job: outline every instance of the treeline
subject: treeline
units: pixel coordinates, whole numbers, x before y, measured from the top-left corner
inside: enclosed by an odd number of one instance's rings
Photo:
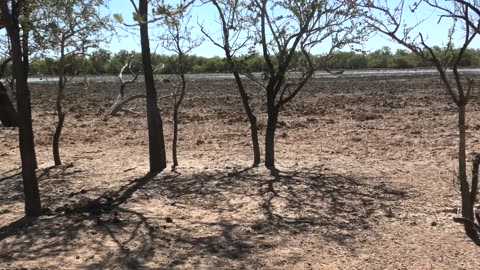
[[[406,50],[398,49],[395,53],[388,47],[384,47],[369,53],[353,52],[334,52],[328,60],[323,55],[313,56],[317,69],[356,69],[379,68],[398,68],[402,69],[411,68],[430,67],[432,66],[430,62]],[[118,74],[123,66],[131,55],[134,55],[133,70],[141,68],[140,61],[141,57],[140,53],[123,50],[115,54],[113,54],[103,49],[100,49],[92,53],[89,57],[83,58],[79,56],[75,56],[72,60],[70,66],[66,67],[66,74],[110,74],[114,75]],[[228,66],[225,59],[217,56],[209,58],[195,55],[189,55],[186,60],[186,64],[187,73],[205,73],[228,72]],[[31,60],[30,69],[30,73],[46,75],[54,75],[58,72],[55,70],[57,59],[35,57]],[[262,56],[257,54],[236,58],[244,72],[262,72],[266,69]],[[170,74],[174,72],[175,68],[175,58],[172,56],[152,54],[152,63],[158,74]],[[480,66],[480,49],[468,49],[466,52],[459,65],[466,67],[476,67]],[[435,50],[441,51],[441,47],[434,47]]]

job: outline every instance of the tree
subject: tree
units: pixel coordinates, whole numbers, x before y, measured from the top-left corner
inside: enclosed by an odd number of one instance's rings
[[[149,152],[150,172],[159,172],[166,168],[166,156],[162,118],[157,103],[157,93],[154,82],[154,74],[152,66],[148,25],[152,22],[149,18],[148,4],[151,2],[147,0],[138,0],[138,4],[133,0],[129,0],[134,8],[134,19],[140,28],[140,33],[142,56],[142,62],[144,74],[145,85],[147,100],[147,116],[149,145]],[[121,23],[123,23],[123,19],[120,14],[115,14],[115,18]],[[132,25],[124,24],[128,26],[135,26],[137,25]]]
[[[107,71],[107,66],[109,62],[110,62],[112,58],[110,52],[107,52],[109,51],[102,49],[98,49],[100,50],[95,51],[90,55],[89,59],[91,67],[93,70],[94,74],[105,74]]]
[[[444,1],[425,0],[414,4],[410,9],[413,13],[421,4],[427,5],[441,12],[440,21],[451,19],[452,27],[446,33],[449,41],[443,50],[428,45],[426,39],[421,32],[417,34],[413,31],[418,24],[408,24],[402,19],[407,11],[405,1],[400,1],[393,7],[382,1],[366,1],[361,4],[366,9],[366,20],[370,27],[390,38],[420,57],[427,60],[434,65],[446,90],[457,109],[459,138],[458,153],[458,180],[461,194],[462,218],[456,220],[463,223],[466,233],[476,244],[480,246],[479,225],[475,223],[474,208],[478,190],[478,164],[480,160],[477,156],[474,160],[472,178],[470,183],[467,176],[466,153],[466,124],[465,120],[466,108],[472,96],[473,82],[469,78],[464,79],[458,70],[459,64],[462,60],[468,47],[480,32],[480,3],[460,0]],[[459,50],[454,49],[452,41],[457,31],[462,31],[463,42]],[[453,80],[449,79],[448,66],[452,66]]]
[[[179,164],[177,154],[178,132],[178,118],[179,110],[184,99],[187,85],[186,72],[187,74],[187,54],[197,47],[202,43],[203,39],[192,37],[191,31],[191,27],[189,24],[191,17],[189,10],[185,10],[182,12],[172,14],[166,13],[164,19],[159,22],[165,27],[165,33],[161,34],[162,48],[175,54],[171,57],[172,68],[179,80],[176,86],[171,82],[174,88],[173,121],[172,157],[173,164],[171,169],[174,170]],[[166,5],[166,9],[173,9],[173,7]]]
[[[222,37],[220,41],[216,41],[211,34],[209,34],[202,26],[201,30],[215,45],[224,51],[229,71],[233,74],[239,91],[244,109],[250,124],[251,137],[253,150],[253,166],[258,166],[260,163],[260,149],[258,137],[258,132],[257,119],[250,105],[250,98],[248,94],[242,78],[239,74],[246,73],[239,60],[236,56],[237,52],[247,49],[253,43],[249,43],[248,25],[246,20],[248,16],[248,12],[245,1],[237,0],[230,0],[222,1],[212,0],[211,2],[215,7],[218,13],[220,26],[222,30]]]
[[[159,172],[166,168],[166,154],[162,120],[157,103],[157,93],[154,82],[154,76],[151,61],[151,55],[149,42],[148,23],[148,7],[149,1],[145,0],[139,0],[138,9],[132,0],[137,14],[137,20],[140,25],[140,32],[142,55],[142,61],[144,73],[147,101],[147,116],[149,139],[149,146],[150,168],[150,172]]]
[[[135,26],[139,25],[140,29],[140,34],[142,54],[142,60],[147,100],[147,118],[149,138],[149,150],[150,172],[159,172],[166,168],[166,155],[164,139],[163,126],[161,115],[157,103],[157,93],[154,82],[154,71],[152,65],[152,55],[150,50],[149,29],[148,25],[153,22],[162,20],[166,16],[173,16],[176,14],[184,12],[193,2],[182,2],[172,9],[161,1],[154,1],[154,6],[152,10],[152,17],[149,17],[148,6],[151,1],[147,0],[138,0],[138,4],[133,0],[130,1],[135,11],[133,15],[136,24],[126,24],[120,14],[114,14],[115,18],[126,26]]]
[[[275,133],[280,111],[284,105],[292,101],[314,74],[315,68],[310,50],[317,45],[331,42],[327,55],[344,46],[356,42],[364,36],[363,30],[360,26],[357,19],[360,14],[354,1],[332,0],[308,0],[297,1],[279,0],[275,1],[261,0],[253,0],[248,7],[252,14],[251,21],[257,30],[256,40],[261,48],[262,54],[265,61],[268,78],[264,86],[266,93],[267,112],[268,116],[265,143],[265,166],[271,168],[275,168]],[[299,72],[299,76],[288,76],[291,71]]]
[[[390,48],[386,46],[385,46],[381,49],[377,50],[368,55],[368,67],[371,68],[386,68],[391,67],[392,54]]]
[[[34,137],[32,125],[30,94],[27,80],[28,76],[28,58],[25,60],[25,51],[28,43],[22,43],[20,36],[20,23],[21,17],[26,15],[22,12],[28,9],[28,2],[20,0],[13,0],[9,3],[5,0],[0,1],[0,28],[5,27],[10,40],[11,51],[13,70],[13,75],[16,80],[16,94],[19,125],[19,139],[22,168],[23,189],[25,198],[25,210],[26,216],[39,216],[41,213],[41,206],[40,195],[35,170],[37,165],[34,144]]]
[[[65,93],[65,88],[67,81],[67,68],[72,67],[78,55],[85,54],[87,49],[97,47],[105,38],[101,31],[102,29],[109,30],[108,18],[99,16],[98,11],[98,7],[105,5],[103,0],[82,1],[70,0],[58,0],[50,1],[36,0],[32,17],[34,38],[40,50],[45,54],[54,54],[58,55],[58,59],[56,67],[58,78],[58,88],[56,102],[56,111],[58,120],[52,143],[53,155],[55,166],[62,165],[59,148],[61,134],[66,114],[63,110],[62,103]]]

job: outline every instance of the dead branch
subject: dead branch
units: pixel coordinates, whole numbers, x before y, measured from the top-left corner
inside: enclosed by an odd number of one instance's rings
[[[110,108],[104,115],[103,120],[106,121],[109,116],[113,116],[121,110],[122,110],[122,106],[131,101],[135,99],[145,97],[145,95],[138,95],[125,99],[125,87],[130,84],[136,81],[141,71],[135,72],[132,69],[132,61],[134,56],[132,55],[125,64],[120,71],[118,76],[120,80],[121,84],[120,88],[119,93],[114,103]],[[134,77],[129,80],[124,80],[123,75],[126,69],[128,69],[128,72]]]

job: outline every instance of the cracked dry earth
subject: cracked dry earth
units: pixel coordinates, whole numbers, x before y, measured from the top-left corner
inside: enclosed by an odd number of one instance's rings
[[[298,97],[282,111],[277,136],[277,159],[279,174],[273,176],[264,167],[252,168],[248,126],[233,80],[197,80],[192,82],[180,115],[179,167],[175,173],[167,170],[157,175],[148,174],[147,137],[144,101],[138,100],[126,106],[133,111],[102,121],[103,114],[112,103],[119,88],[118,84],[96,83],[86,92],[80,84],[70,84],[64,105],[68,112],[61,143],[61,154],[65,165],[53,167],[50,146],[55,123],[54,104],[55,84],[31,84],[36,147],[39,164],[38,175],[45,214],[36,220],[23,219],[23,200],[16,129],[0,128],[0,269],[480,269],[479,248],[466,238],[461,226],[452,221],[458,210],[460,198],[454,187],[456,164],[456,111],[436,76],[404,76],[313,79]],[[479,99],[474,99],[468,109],[468,153],[479,150],[480,134]],[[249,84],[263,142],[265,119],[261,91]],[[162,98],[160,105],[164,119],[167,145],[171,146],[172,100]],[[139,83],[128,88],[129,95],[142,93],[143,85]],[[168,86],[158,83],[159,96],[169,94]]]

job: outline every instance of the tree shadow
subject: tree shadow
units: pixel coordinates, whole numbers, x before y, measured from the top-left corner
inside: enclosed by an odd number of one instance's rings
[[[52,205],[45,202],[46,208],[43,216],[35,220],[23,217],[0,228],[0,264],[21,260],[26,261],[41,258],[55,258],[72,251],[76,248],[81,250],[81,245],[76,245],[71,243],[86,241],[91,251],[87,257],[80,252],[75,256],[78,260],[94,258],[96,253],[102,250],[103,244],[97,237],[107,238],[118,246],[119,261],[130,269],[135,269],[141,265],[134,253],[127,247],[131,240],[137,241],[141,236],[143,244],[151,242],[152,237],[146,237],[139,231],[144,228],[152,232],[152,227],[142,213],[121,207],[135,192],[155,177],[158,173],[150,173],[143,177],[136,179],[114,191],[110,191],[92,200],[76,200],[76,195],[83,195],[85,192],[63,193],[65,199],[61,204],[65,205],[52,210]],[[60,177],[59,173],[52,174],[53,167],[41,171],[40,175],[51,177]],[[67,178],[75,178],[74,173],[67,173],[60,175],[67,185]],[[132,231],[127,240],[123,239],[125,226]],[[89,269],[98,269],[97,264],[87,262],[82,265],[90,265]],[[43,196],[44,201],[49,201]],[[61,195],[56,199],[62,199]],[[73,203],[68,203],[69,199]]]
[[[1,174],[7,176],[4,176],[0,177],[0,183],[4,181],[9,180],[15,178],[19,178],[17,177],[21,176],[21,167],[19,168],[12,169]],[[10,174],[13,173],[12,175],[7,175]]]
[[[265,259],[281,249],[296,245],[291,239],[302,237],[313,237],[321,244],[335,244],[354,250],[358,236],[367,232],[375,235],[374,224],[395,214],[397,201],[409,198],[407,191],[391,187],[386,179],[347,176],[327,172],[319,166],[311,168],[298,168],[293,171],[279,171],[273,176],[263,168],[256,168],[210,171],[180,170],[176,173],[148,174],[144,177],[133,179],[114,190],[108,190],[89,199],[77,199],[84,194],[74,194],[61,202],[69,206],[32,222],[18,221],[0,229],[0,263],[41,259],[54,262],[57,267],[66,267],[64,260],[78,263],[67,267],[81,267],[87,269],[116,268],[139,269],[206,268],[224,268],[245,269],[265,267]],[[303,255],[293,249],[272,261],[294,261]],[[71,173],[66,177],[75,178]]]
[[[54,202],[58,201],[58,196],[63,193],[56,190],[51,188],[51,186],[58,186],[59,189],[68,190],[67,180],[82,172],[76,169],[71,165],[65,165],[63,166],[54,166],[43,168],[37,170],[37,179],[39,183],[42,203],[48,205]],[[19,203],[23,204],[24,200],[22,177],[21,167],[9,171],[2,174],[0,180],[0,206],[4,206],[3,212],[9,212],[10,210],[7,206]]]
[[[327,229],[322,236],[343,245],[348,245],[346,240],[355,238],[355,234],[372,228],[381,218],[393,218],[395,214],[395,202],[409,197],[405,190],[400,190],[389,187],[384,179],[374,178],[363,178],[324,172],[321,166],[308,171],[281,171],[277,170],[272,174],[273,178],[265,182],[260,189],[260,194],[263,198],[262,211],[269,224],[280,227],[287,226],[292,231],[301,232],[313,227]]]
[[[382,219],[393,218],[396,212],[395,205],[397,201],[409,198],[406,190],[390,188],[385,179],[348,176],[324,172],[321,167],[307,169],[301,168],[295,171],[285,172],[279,171],[270,178],[267,173],[254,170],[239,173],[223,172],[204,172],[151,183],[148,189],[164,196],[180,205],[185,204],[187,209],[193,212],[210,213],[215,216],[214,221],[206,222],[204,218],[194,214],[185,214],[181,216],[190,225],[195,224],[207,227],[214,235],[200,236],[187,225],[182,227],[182,233],[177,235],[183,251],[181,258],[176,260],[169,267],[190,262],[192,257],[211,256],[218,258],[224,263],[231,260],[244,263],[234,264],[237,269],[239,265],[248,266],[256,263],[253,255],[271,251],[283,244],[278,235],[318,234],[322,241],[332,242],[350,249],[356,249],[351,243],[357,241],[357,236],[371,230],[374,234],[373,227]]]

